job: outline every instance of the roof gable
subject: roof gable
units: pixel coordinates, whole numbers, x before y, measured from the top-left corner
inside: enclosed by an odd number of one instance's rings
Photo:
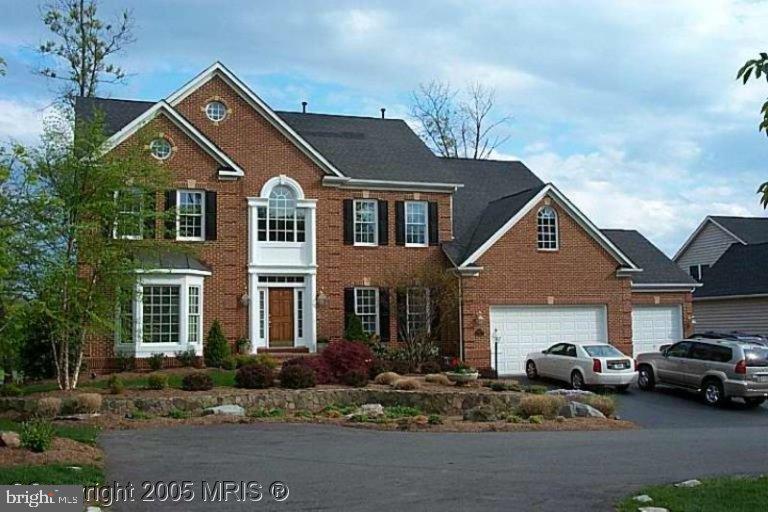
[[[677,261],[697,238],[707,225],[713,225],[732,238],[735,244],[737,242],[744,245],[749,244],[768,243],[768,217],[747,217],[725,216],[707,216],[687,239],[674,255],[672,259]]]
[[[768,259],[768,243],[747,245],[733,244],[705,274],[703,286],[695,292],[694,298],[706,298],[768,294],[768,267],[765,263]]]

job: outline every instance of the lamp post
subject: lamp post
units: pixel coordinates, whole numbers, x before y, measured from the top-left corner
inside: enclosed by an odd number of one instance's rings
[[[498,358],[498,349],[500,337],[497,327],[493,332],[494,346],[494,375],[497,380],[499,377],[498,365],[499,367]]]

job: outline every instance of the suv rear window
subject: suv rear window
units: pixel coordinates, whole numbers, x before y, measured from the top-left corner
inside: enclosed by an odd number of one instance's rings
[[[583,346],[584,350],[592,357],[624,357],[624,354],[622,353],[614,347],[609,345],[596,345],[594,346]]]
[[[768,347],[751,347],[749,348],[745,348],[744,351],[746,362],[747,367],[768,367]]]

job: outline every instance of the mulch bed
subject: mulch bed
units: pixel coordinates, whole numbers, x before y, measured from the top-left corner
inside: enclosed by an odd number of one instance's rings
[[[42,453],[37,453],[21,448],[0,448],[0,466],[31,465],[43,465],[64,463],[74,465],[103,465],[103,453],[96,447],[65,438],[55,438],[50,449]]]

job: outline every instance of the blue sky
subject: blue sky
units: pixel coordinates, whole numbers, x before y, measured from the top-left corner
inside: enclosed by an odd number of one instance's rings
[[[130,75],[125,84],[105,87],[100,93],[115,98],[158,99],[166,96],[215,60],[223,61],[275,109],[298,110],[303,99],[314,112],[378,115],[378,109],[385,105],[389,117],[408,117],[410,91],[432,79],[445,80],[460,88],[475,80],[496,88],[499,114],[513,116],[503,130],[510,137],[496,157],[521,159],[541,178],[554,183],[601,227],[637,228],[671,255],[706,214],[765,215],[754,191],[767,178],[768,139],[757,132],[758,111],[768,91],[766,82],[742,86],[733,79],[740,65],[759,51],[767,50],[768,3],[760,1],[692,0],[668,1],[439,1],[283,1],[279,2],[178,0],[132,2],[103,0],[101,10],[107,18],[123,6],[134,10],[137,42],[116,59]],[[36,3],[0,0],[0,54],[8,63],[8,75],[0,80],[0,138],[33,141],[40,131],[44,113],[55,88],[30,72],[38,63],[33,49],[46,36]]]

